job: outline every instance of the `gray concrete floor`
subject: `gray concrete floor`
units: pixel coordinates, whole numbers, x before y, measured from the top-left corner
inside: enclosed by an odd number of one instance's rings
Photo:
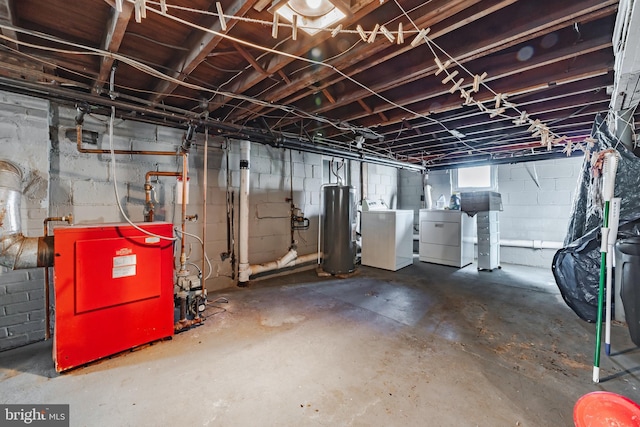
[[[594,390],[608,390],[640,402],[640,350],[632,344],[625,326],[613,326],[612,357],[602,357],[602,382],[591,383],[595,325],[581,321],[564,303],[549,271],[510,265],[491,272],[477,272],[475,265],[460,269],[416,262],[395,273],[362,266],[352,278],[318,278],[313,270],[255,282],[247,289],[234,288],[210,294],[211,301],[223,297],[229,301],[210,304],[205,324],[166,340],[59,375],[54,372],[48,341],[0,353],[0,403],[69,403],[72,426],[418,426],[572,426],[572,408],[579,397]]]

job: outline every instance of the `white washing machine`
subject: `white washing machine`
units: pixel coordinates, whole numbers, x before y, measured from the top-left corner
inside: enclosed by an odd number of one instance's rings
[[[387,270],[396,271],[413,263],[413,228],[414,210],[370,210],[362,212],[361,231],[362,241],[361,264]]]

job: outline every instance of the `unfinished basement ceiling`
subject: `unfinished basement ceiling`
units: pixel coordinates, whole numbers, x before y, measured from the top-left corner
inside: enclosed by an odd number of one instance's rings
[[[612,36],[619,1],[583,0],[536,1],[532,0],[398,0],[350,1],[351,15],[329,29],[310,36],[298,27],[293,39],[294,27],[282,18],[275,36],[270,1],[219,1],[200,0],[122,1],[122,12],[116,11],[116,0],[0,0],[1,49],[0,84],[1,89],[33,94],[69,104],[85,103],[99,111],[116,104],[118,117],[184,127],[210,125],[214,134],[239,137],[262,143],[334,153],[346,152],[355,157],[391,159],[433,169],[485,162],[526,161],[565,155],[564,151],[576,150],[589,137],[595,114],[608,112],[610,97],[606,89],[614,84]],[[114,93],[109,91],[110,72],[115,63]],[[416,40],[419,31],[429,28],[427,36]]]

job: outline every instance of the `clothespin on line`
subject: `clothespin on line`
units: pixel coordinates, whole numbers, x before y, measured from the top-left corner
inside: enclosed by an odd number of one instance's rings
[[[216,8],[218,13],[219,21],[220,19],[220,24],[222,31],[226,31],[227,30],[227,26],[222,7],[220,2],[216,2]]]
[[[367,42],[371,44],[372,43],[374,42],[380,26],[379,24],[376,24],[374,28],[370,34],[367,40]]]
[[[134,7],[135,20],[137,23],[141,23],[142,19],[146,19],[146,0],[135,0]]]

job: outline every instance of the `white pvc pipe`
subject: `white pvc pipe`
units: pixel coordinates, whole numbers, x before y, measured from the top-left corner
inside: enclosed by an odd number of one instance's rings
[[[536,249],[560,249],[564,247],[564,244],[561,242],[552,241],[534,240],[526,240],[504,239],[500,239],[500,246],[515,247],[527,248]]]
[[[239,283],[243,284],[249,281],[250,271],[248,252],[249,232],[249,197],[250,179],[249,181],[250,171],[249,163],[250,157],[250,141],[240,141],[240,186],[239,209]]]
[[[292,248],[287,253],[277,260],[262,264],[252,265],[249,266],[249,276],[260,273],[280,269],[286,267],[291,263],[297,259],[297,251]]]
[[[277,260],[262,264],[254,264],[249,266],[247,275],[252,276],[256,274],[292,267],[316,260],[316,255],[315,253],[299,256],[298,257],[296,249],[290,249],[287,253]]]

